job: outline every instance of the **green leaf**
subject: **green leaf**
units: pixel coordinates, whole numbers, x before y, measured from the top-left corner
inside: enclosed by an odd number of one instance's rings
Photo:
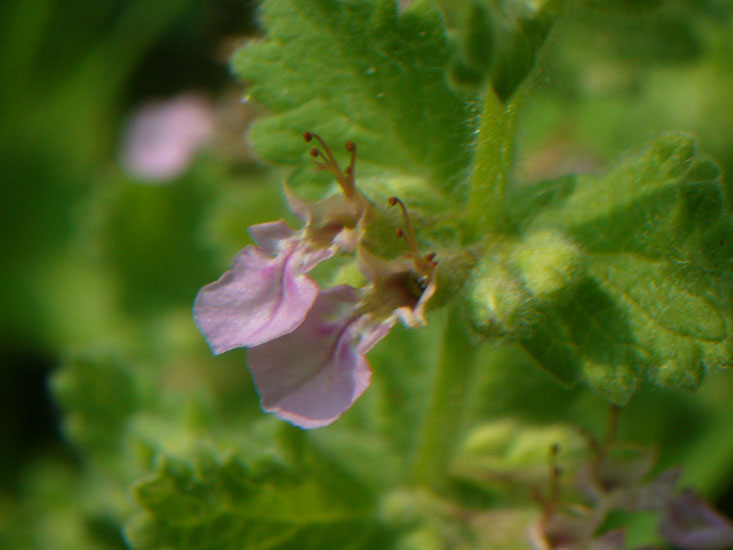
[[[471,106],[451,89],[446,74],[453,48],[448,39],[440,13],[427,1],[415,1],[399,14],[395,0],[352,0],[345,2],[330,0],[268,0],[262,4],[262,16],[268,39],[241,49],[233,60],[234,71],[248,84],[251,97],[268,106],[275,114],[257,123],[251,132],[251,138],[260,154],[268,160],[291,163],[305,160],[307,149],[302,140],[302,131],[313,130],[335,144],[351,139],[359,146],[359,170],[371,166],[382,171],[397,171],[428,179],[435,186],[449,190],[467,167],[470,159],[469,143],[472,137]]]
[[[457,59],[452,63],[451,76],[457,86],[473,87],[481,86],[490,71],[496,48],[495,25],[492,14],[485,2],[481,0],[474,0],[461,7],[460,35],[459,39],[460,47],[457,53]]]
[[[90,451],[114,453],[120,451],[122,435],[128,420],[137,409],[140,402],[140,390],[131,368],[114,357],[87,354],[68,359],[52,379],[52,388],[56,398],[65,414],[64,427],[71,439]]]
[[[585,254],[587,275],[570,300],[542,308],[544,320],[533,334],[523,340],[524,347],[548,370],[569,384],[582,378],[616,404],[623,404],[645,376],[658,384],[696,389],[707,368],[727,366],[733,362],[732,311],[733,281],[733,221],[726,203],[718,167],[698,150],[693,136],[679,133],[664,135],[641,154],[624,159],[605,176],[581,176],[570,192],[567,180],[560,182],[564,189],[551,200],[539,198],[549,204],[527,225],[533,229],[556,227],[580,244]]]
[[[376,548],[385,547],[384,531],[372,518],[368,500],[359,505],[351,499],[344,501],[322,484],[294,469],[273,461],[263,462],[257,467],[248,466],[235,457],[221,459],[209,451],[201,451],[194,463],[172,458],[163,459],[155,475],[139,484],[135,491],[137,500],[144,510],[128,526],[127,535],[134,549],[176,548],[180,550],[193,549],[267,549]]]
[[[522,0],[504,0],[498,2],[495,10],[496,32],[498,47],[492,67],[490,78],[495,92],[500,99],[505,102],[509,100],[536,65],[539,52],[562,9],[563,0],[548,0],[541,2],[539,8],[529,2]]]
[[[463,39],[463,54],[468,65],[475,68],[479,71],[487,71],[490,67],[495,47],[494,24],[491,13],[484,4],[478,1],[474,1],[470,5],[464,16],[465,33]]]

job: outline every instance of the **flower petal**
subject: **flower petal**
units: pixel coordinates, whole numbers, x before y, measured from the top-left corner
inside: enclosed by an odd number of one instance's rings
[[[371,378],[371,370],[363,354],[388,332],[388,328],[381,325],[365,327],[363,319],[357,312],[360,296],[356,289],[348,286],[338,286],[321,291],[304,322],[294,331],[280,338],[250,349],[248,353],[248,363],[260,395],[263,409],[274,413],[281,418],[303,428],[316,428],[332,423],[367,389]]]
[[[332,248],[313,248],[294,231],[288,227],[284,221],[270,222],[249,226],[249,232],[266,253],[275,256],[295,245],[298,250],[298,261],[292,266],[301,273],[306,273],[313,269],[321,262],[332,257],[336,250]]]
[[[262,248],[267,254],[276,255],[280,252],[283,247],[289,245],[289,240],[295,236],[295,232],[282,220],[258,224],[249,227],[249,231],[253,238]]]
[[[361,354],[367,354],[381,339],[385,337],[397,321],[396,317],[392,316],[376,324],[369,316],[365,315],[359,321],[358,330],[361,335],[357,350]]]
[[[197,325],[204,334],[214,353],[218,354],[239,347],[256,346],[291,332],[302,323],[318,295],[318,285],[302,273],[303,253],[299,248],[297,241],[293,242],[274,259],[255,246],[246,246],[234,259],[231,270],[226,272],[219,280],[202,288],[197,297],[194,307],[194,315]]]

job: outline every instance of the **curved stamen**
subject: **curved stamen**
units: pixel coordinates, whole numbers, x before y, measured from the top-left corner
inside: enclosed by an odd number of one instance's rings
[[[418,254],[418,249],[417,240],[406,209],[405,204],[398,198],[394,196],[389,198],[389,204],[392,206],[399,204],[403,214],[406,232],[400,231],[399,237],[404,236],[408,244],[410,252],[416,255]]]
[[[423,274],[424,278],[423,285],[427,286],[428,282],[433,275],[437,264],[434,260],[437,255],[434,251],[422,257],[419,253],[417,239],[404,203],[395,196],[389,197],[389,203],[392,207],[398,203],[402,211],[405,224],[405,230],[398,228],[395,233],[399,239],[404,237],[407,242],[409,250],[409,256],[411,256],[418,272]]]
[[[323,139],[319,135],[312,132],[306,131],[303,135],[306,142],[311,142],[315,137],[322,149],[315,148],[311,149],[310,154],[319,170],[329,171],[334,176],[341,187],[347,199],[352,200],[356,192],[355,179],[356,145],[351,141],[347,141],[346,146],[346,150],[352,153],[349,165],[344,173],[340,167],[331,150]],[[324,160],[321,162],[317,160],[319,157]]]

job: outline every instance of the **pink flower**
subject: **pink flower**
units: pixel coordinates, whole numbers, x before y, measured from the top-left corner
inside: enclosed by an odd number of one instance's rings
[[[395,198],[389,200],[392,205],[399,204],[405,217],[406,231],[398,234],[407,238],[409,253],[388,262],[368,252],[361,243],[364,220],[371,215],[372,207],[354,185],[355,146],[349,141],[346,149],[352,153],[350,166],[342,172],[324,141],[314,134],[306,134],[307,141],[317,138],[326,152],[314,149],[311,153],[320,169],[333,172],[344,193],[313,203],[303,201],[286,188],[288,204],[306,225],[296,233],[281,221],[252,226],[249,230],[260,246],[246,246],[234,259],[231,270],[199,292],[194,308],[195,320],[216,354],[238,347],[249,347],[248,362],[264,409],[300,427],[314,428],[330,424],[354,403],[370,384],[371,371],[365,355],[400,319],[409,326],[425,325],[424,308],[436,289],[434,254],[423,257],[417,252],[417,242],[403,203]],[[306,274],[318,264],[338,252],[356,253],[357,264],[370,284],[359,290],[345,285],[321,290]]]
[[[424,317],[425,306],[435,292],[437,284],[433,256],[421,257],[417,252],[417,243],[404,206],[399,199],[391,198],[390,204],[400,204],[404,214],[407,232],[399,232],[407,238],[410,252],[390,261],[379,259],[361,246],[356,250],[359,268],[370,284],[360,291],[348,286],[340,286],[321,291],[304,322],[291,332],[249,350],[248,363],[260,395],[263,409],[302,428],[315,428],[330,424],[343,414],[366,389],[370,382],[372,372],[364,355],[384,337],[399,319],[408,326],[415,327],[426,324]]]
[[[124,168],[134,176],[153,181],[164,181],[177,177],[187,168],[193,156],[214,135],[213,110],[206,100],[193,94],[185,94],[166,101],[149,103],[141,107],[131,118],[125,133],[122,158]]]
[[[689,550],[722,550],[733,547],[733,522],[714,509],[692,490],[686,489],[681,494],[669,499],[665,506],[664,515],[660,523],[659,530],[664,539],[680,549]]]
[[[625,533],[624,529],[617,529],[598,536],[597,531],[602,517],[587,508],[558,510],[550,514],[543,516],[531,525],[529,534],[530,542],[534,550],[623,550],[625,541]]]
[[[630,511],[639,510],[660,511],[673,493],[681,472],[676,468],[665,471],[651,479],[647,479],[654,466],[656,459],[655,454],[650,450],[629,444],[614,444],[599,451],[592,461],[580,470],[578,478],[579,488],[586,497],[606,510],[621,509]]]

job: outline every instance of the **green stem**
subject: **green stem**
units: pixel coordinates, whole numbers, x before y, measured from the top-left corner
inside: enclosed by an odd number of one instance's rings
[[[490,87],[486,92],[478,134],[477,145],[474,162],[474,170],[471,176],[471,189],[469,199],[470,217],[476,230],[484,234],[488,232],[501,232],[507,223],[504,215],[504,192],[513,158],[515,125],[517,109],[517,98],[506,104],[502,103]]]
[[[412,479],[414,483],[432,486],[439,486],[445,478],[446,472],[459,439],[462,435],[465,411],[474,371],[475,345],[471,340],[463,317],[456,308],[448,314],[439,358],[434,379],[434,385],[426,418],[423,424],[416,455],[412,470]]]

